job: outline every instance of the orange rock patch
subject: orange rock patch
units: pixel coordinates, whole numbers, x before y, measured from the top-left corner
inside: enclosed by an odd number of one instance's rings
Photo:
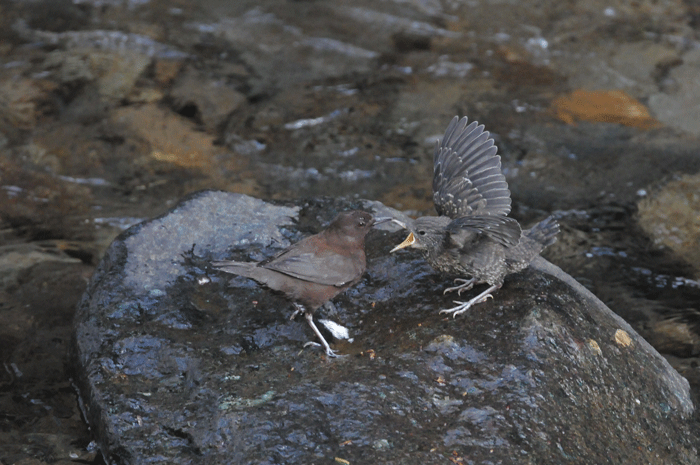
[[[551,108],[557,118],[569,124],[573,124],[577,121],[587,121],[613,123],[621,124],[642,129],[649,129],[661,126],[661,124],[650,115],[648,110],[645,106],[625,92],[617,90],[601,91],[590,91],[578,89],[569,94],[557,97],[552,101]]]

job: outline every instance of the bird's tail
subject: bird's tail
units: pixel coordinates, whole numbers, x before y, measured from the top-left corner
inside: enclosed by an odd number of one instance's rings
[[[212,261],[211,263],[212,267],[218,270],[234,274],[245,277],[251,277],[252,271],[256,263],[254,262],[221,261]]]
[[[543,248],[552,245],[556,240],[556,236],[559,232],[559,225],[553,215],[543,220],[528,230],[524,231],[523,234],[527,237],[535,241],[543,246]]]

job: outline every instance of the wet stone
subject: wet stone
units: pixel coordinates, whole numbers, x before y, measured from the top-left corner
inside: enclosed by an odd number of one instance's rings
[[[697,212],[700,207],[700,174],[680,176],[669,182],[661,188],[644,197],[638,204],[638,216],[639,224],[652,240],[655,247],[671,249],[677,257],[695,269],[694,277],[700,278],[700,217]]]
[[[540,258],[522,273],[509,276],[495,297],[455,319],[437,313],[452,304],[453,296],[441,294],[447,283],[416,255],[409,253],[388,254],[388,250],[405,236],[403,231],[379,228],[367,235],[368,272],[359,284],[333,300],[335,312],[321,307],[315,317],[330,319],[349,328],[350,340],[330,342],[344,357],[329,359],[318,349],[301,347],[313,336],[304,321],[289,321],[294,308],[282,297],[244,278],[220,274],[208,267],[211,259],[262,260],[301,238],[325,227],[340,211],[360,208],[385,216],[389,210],[378,202],[319,199],[276,205],[239,194],[211,191],[190,195],[166,215],[130,228],[116,239],[105,254],[77,310],[72,358],[86,416],[107,463],[329,463],[333,462],[425,464],[430,463],[598,463],[699,464],[688,383],[624,321],[559,268]]]

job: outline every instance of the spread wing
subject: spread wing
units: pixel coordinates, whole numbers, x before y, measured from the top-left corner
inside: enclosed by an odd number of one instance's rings
[[[313,236],[298,243],[293,247],[286,250],[271,260],[260,264],[260,266],[289,275],[296,278],[319,284],[342,287],[359,279],[365,270],[365,263],[364,256],[360,257],[340,254],[331,249],[314,247]]]
[[[461,248],[467,238],[473,238],[475,234],[484,234],[496,242],[506,247],[513,247],[519,243],[522,231],[520,226],[516,219],[503,216],[467,216],[458,218],[451,221],[446,228],[452,242]]]
[[[501,161],[489,132],[475,121],[468,125],[466,116],[460,120],[456,115],[449,125],[441,141],[436,144],[434,157],[433,198],[438,215],[454,218],[471,215],[488,215],[505,216],[510,212],[511,200],[507,183],[501,169]]]

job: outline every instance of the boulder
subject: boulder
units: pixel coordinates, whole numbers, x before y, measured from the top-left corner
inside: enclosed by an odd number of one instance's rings
[[[72,359],[83,408],[107,464],[176,463],[306,464],[337,463],[364,464],[496,463],[523,464],[595,463],[698,464],[696,422],[687,382],[624,321],[563,271],[540,257],[525,271],[509,276],[494,298],[455,318],[438,314],[440,309],[451,306],[454,296],[441,294],[448,281],[434,272],[416,253],[387,253],[406,234],[385,224],[367,236],[368,270],[362,281],[317,312],[316,319],[329,319],[349,329],[350,340],[328,340],[344,357],[329,360],[322,351],[303,344],[314,337],[303,319],[289,321],[294,308],[285,298],[248,279],[215,272],[207,263],[217,259],[259,260],[324,227],[342,210],[360,208],[384,217],[390,210],[375,201],[318,199],[275,204],[238,194],[207,190],[188,197],[165,215],[132,227],[113,241],[92,279],[77,311]]]

